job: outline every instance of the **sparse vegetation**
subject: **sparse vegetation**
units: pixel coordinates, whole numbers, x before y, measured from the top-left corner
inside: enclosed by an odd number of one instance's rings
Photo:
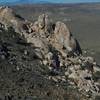
[[[12,7],[18,14],[13,13],[8,11],[7,13],[10,19],[4,18],[8,20],[8,21],[7,25],[10,26],[5,28],[0,27],[0,99],[3,100],[81,100],[97,100],[100,98],[98,93],[100,88],[98,84],[100,80],[100,70],[99,66],[92,57],[86,57],[89,55],[96,56],[96,60],[100,61],[99,60],[100,56],[97,54],[100,53],[99,48],[100,50],[99,45],[100,45],[98,41],[99,39],[98,35],[99,30],[97,22],[99,21],[99,16],[100,11],[99,6],[100,4],[90,5],[86,4],[82,5],[65,5],[63,4],[59,5],[53,4],[55,5],[51,5],[45,4],[47,5],[26,5],[12,6]],[[43,24],[44,19],[45,15],[42,15],[38,21],[38,25],[40,29],[40,31],[31,33],[31,31],[29,31],[30,27],[27,23],[24,23],[24,18],[30,20],[28,23],[36,21],[38,15],[42,14],[40,13],[45,13],[49,14],[54,21],[54,23],[58,20],[62,20],[67,24],[70,29],[71,26],[71,33],[80,40],[80,45],[82,46],[83,52],[84,52],[82,56],[80,55],[78,56],[73,54],[73,56],[67,58],[61,55],[61,52],[54,47],[45,39],[49,38],[45,34],[52,31],[45,30],[47,31],[44,32],[44,28],[49,28],[45,26],[45,21]],[[52,67],[53,62],[52,64],[53,57],[48,60],[47,59],[45,54],[45,52],[43,57],[39,57],[39,56],[43,55],[38,53],[43,52],[47,50],[49,50],[52,54],[54,53],[58,55],[59,53],[60,64],[62,64],[57,70],[53,72],[56,68],[54,70]],[[27,31],[24,31],[23,26],[23,22],[25,26]],[[36,46],[40,45],[41,43],[40,47],[36,47],[33,45],[37,42]],[[44,64],[43,61],[48,61],[48,63],[49,64]],[[17,22],[17,26],[12,24]],[[48,27],[52,23],[47,23]],[[16,32],[16,28],[21,31]],[[13,21],[11,24],[11,19],[14,19],[14,22]],[[72,20],[67,20],[65,19],[69,18]],[[60,28],[65,27],[65,29],[66,30],[66,25]],[[5,26],[6,22],[5,20],[4,24]],[[60,33],[63,33],[62,29]],[[59,27],[56,26],[58,29],[59,31]],[[19,16],[20,13],[22,17]],[[42,23],[43,27],[41,29]],[[50,63],[49,60],[50,60],[52,61]],[[94,68],[98,68],[99,69],[94,69]],[[65,34],[66,32],[65,30],[64,32]],[[48,18],[48,16],[45,17]],[[42,44],[43,41],[43,46]]]

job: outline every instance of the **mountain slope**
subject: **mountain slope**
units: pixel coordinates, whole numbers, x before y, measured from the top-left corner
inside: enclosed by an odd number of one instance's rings
[[[23,22],[27,20],[25,20],[18,15],[16,17],[16,13],[13,12],[11,8],[7,7],[0,7],[0,15],[2,15],[0,19],[0,100],[54,100],[79,100],[77,99],[86,100],[93,100],[93,98],[94,94],[98,94],[100,92],[99,85],[100,68],[92,57],[84,57],[84,55],[67,57],[69,56],[64,57],[62,56],[60,51],[53,47],[53,45],[55,41],[51,41],[55,35],[56,33],[55,28],[57,31],[57,36],[59,31],[57,28],[57,23],[56,26],[52,23],[50,23],[50,19],[49,19],[48,15],[43,14],[39,16],[38,20],[32,24],[32,22],[28,23],[28,24]],[[63,30],[66,30],[67,26],[63,24],[63,26],[59,28],[61,32],[59,33],[65,33],[67,32]],[[20,31],[16,31],[15,33],[16,28],[21,29],[23,29]],[[37,55],[41,55],[42,53],[43,57],[41,58]],[[60,43],[56,45],[62,46]],[[33,31],[29,31],[31,29]],[[25,30],[29,30],[27,31],[23,31]],[[50,34],[47,33],[49,32]],[[57,65],[55,64],[58,63]]]

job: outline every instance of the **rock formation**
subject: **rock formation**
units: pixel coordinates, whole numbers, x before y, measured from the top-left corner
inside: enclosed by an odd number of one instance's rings
[[[3,5],[0,9],[0,22],[2,23],[6,26],[10,26],[14,28],[16,32],[21,33],[19,34],[24,33],[28,30],[28,29],[26,20],[19,15],[16,14],[11,8],[4,6]]]
[[[48,48],[47,48],[49,44],[51,45],[61,53],[62,53],[63,56],[66,56],[67,52],[68,54],[69,52],[74,54],[74,53],[78,54],[82,53],[79,51],[81,50],[79,45],[78,43],[71,34],[71,33],[65,24],[61,22],[53,23],[52,22],[48,15],[44,14],[40,15],[37,21],[33,23],[30,22],[25,20],[25,19],[21,17],[14,12],[13,11],[11,8],[7,7],[1,7],[0,10],[0,22],[1,22],[7,26],[8,24],[8,26],[12,26],[15,30],[15,31],[19,33],[26,38],[28,42],[33,43],[36,47],[40,47],[40,43],[41,44],[41,48],[45,50],[44,52],[48,53]],[[42,45],[44,44],[45,46]]]
[[[47,14],[43,14],[39,16],[38,19],[34,24],[32,28],[32,29],[38,33],[45,34],[46,36],[50,35],[53,31],[52,26],[52,22],[48,15]]]
[[[81,54],[81,50],[79,45],[78,44],[77,40],[73,37],[67,26],[63,23],[59,21],[60,22],[57,22],[55,26],[54,35],[56,43],[58,43],[59,46],[55,47],[60,49],[57,50],[61,49],[59,50],[64,51],[65,48],[65,51],[68,51],[65,53],[69,52],[79,54]]]
[[[52,22],[48,16],[49,15],[44,14],[40,15],[37,21],[33,23],[27,21],[14,13],[13,10],[7,7],[1,7],[0,10],[0,31],[1,33],[3,28],[4,30],[9,27],[13,27],[14,30],[19,34],[24,37],[27,42],[27,43],[31,43],[34,49],[34,52],[35,54],[39,59],[42,65],[44,66],[44,65],[48,67],[49,71],[51,71],[52,63],[52,58],[54,57],[55,53],[59,59],[58,58],[59,64],[59,72],[57,72],[56,76],[48,75],[47,75],[44,77],[55,82],[59,85],[59,82],[65,83],[67,83],[71,86],[78,88],[79,91],[84,94],[89,96],[89,92],[91,94],[98,94],[100,91],[99,86],[100,86],[98,82],[95,82],[94,78],[93,80],[93,76],[95,76],[95,73],[100,72],[100,69],[92,57],[84,57],[82,54],[81,48],[78,42],[71,33],[67,26],[62,22],[59,21],[55,23]],[[9,56],[7,55],[9,54],[7,50],[5,50],[4,46],[1,46],[0,49],[0,59],[4,59]],[[25,55],[27,55],[28,54],[26,50],[24,54]]]

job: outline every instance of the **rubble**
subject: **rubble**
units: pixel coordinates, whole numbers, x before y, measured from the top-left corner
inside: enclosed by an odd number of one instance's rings
[[[80,57],[70,58],[65,59],[67,60],[71,63],[70,64],[69,66],[68,63],[66,67],[66,63],[64,69],[66,70],[62,73],[66,78],[64,79],[68,82],[69,79],[69,83],[71,86],[73,81],[74,85],[73,83],[74,87],[76,84],[76,86],[79,90],[81,92],[85,94],[91,93],[93,96],[93,94],[97,95],[100,91],[100,89],[97,84],[99,84],[97,81],[96,83],[94,79],[93,78],[93,77],[95,73],[94,74],[94,69],[100,69],[96,66],[94,66],[94,62],[95,62],[93,58],[92,57],[88,57],[78,56]],[[83,70],[82,65],[83,64],[87,63],[86,62],[86,61],[90,61],[93,66],[93,70],[89,70],[92,69],[88,67],[92,67],[90,65],[86,65],[86,66]],[[100,70],[96,70],[99,71],[100,73]]]

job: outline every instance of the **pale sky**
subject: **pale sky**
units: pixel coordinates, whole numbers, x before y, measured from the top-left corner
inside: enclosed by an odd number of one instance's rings
[[[53,3],[82,3],[82,2],[100,2],[100,0],[35,0],[35,1],[48,1],[48,2],[53,2]],[[19,1],[19,0],[0,0],[0,2],[14,2],[14,1]],[[34,0],[27,0],[27,1],[34,1]],[[24,0],[22,0],[23,2]],[[21,1],[21,0],[20,0]],[[26,1],[26,0],[25,0]]]

